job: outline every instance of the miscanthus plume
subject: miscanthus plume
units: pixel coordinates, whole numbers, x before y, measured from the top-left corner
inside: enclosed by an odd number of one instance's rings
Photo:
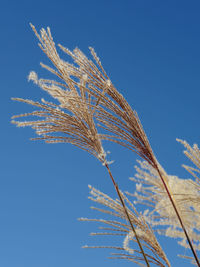
[[[112,211],[101,210],[121,220],[108,223],[107,219],[100,221],[113,227],[109,233],[118,231],[125,238],[119,247],[120,253],[115,255],[119,258],[125,258],[138,264],[166,266],[170,265],[155,236],[151,226],[161,223],[170,226],[165,230],[166,235],[180,236],[182,245],[190,248],[196,264],[200,266],[196,250],[199,250],[198,237],[196,230],[198,226],[196,209],[198,194],[199,152],[198,147],[191,148],[186,142],[181,141],[187,149],[186,153],[196,165],[197,169],[186,166],[184,167],[196,178],[196,182],[188,181],[183,181],[178,178],[167,175],[156,159],[138,116],[118,90],[114,86],[103,67],[101,62],[93,48],[89,48],[93,59],[89,59],[80,49],[76,48],[72,51],[61,45],[57,46],[74,61],[70,63],[62,58],[58,52],[49,28],[43,29],[38,33],[35,27],[30,25],[39,41],[39,46],[52,63],[51,67],[41,62],[41,66],[53,74],[55,79],[38,78],[38,74],[31,70],[28,78],[52,97],[53,101],[48,101],[44,99],[40,101],[33,101],[29,99],[13,98],[13,100],[26,103],[37,108],[32,112],[13,116],[12,122],[20,127],[28,126],[33,128],[38,136],[32,140],[43,140],[48,143],[70,143],[94,155],[105,167],[116,191],[119,200],[114,200],[96,189],[92,188],[91,192],[93,200],[109,207]],[[141,157],[145,162],[140,164],[146,171],[138,168],[137,179],[141,182],[137,187],[142,193],[135,196],[140,200],[146,200],[153,203],[153,212],[142,215],[136,211],[135,207],[121,191],[111,171],[105,150],[102,144],[104,140],[116,143],[129,149]],[[159,213],[158,218],[154,218],[155,212]],[[164,198],[167,205],[162,208]],[[132,248],[130,243],[137,244]],[[147,182],[149,188],[143,186]],[[155,193],[151,192],[151,188],[155,189]],[[194,215],[193,222],[189,219]],[[191,189],[186,192],[183,188]],[[28,120],[20,120],[25,117]]]
[[[178,221],[175,213],[171,206],[167,195],[157,173],[147,162],[138,161],[140,165],[135,167],[137,172],[135,176],[131,180],[137,183],[136,186],[137,191],[133,194],[128,193],[134,196],[138,200],[134,203],[141,203],[150,207],[144,213],[147,221],[155,228],[158,233],[169,237],[178,239],[178,244],[186,248],[189,248],[187,241]],[[199,207],[200,199],[200,180],[198,176],[200,172],[200,150],[196,144],[192,147],[185,141],[178,139],[176,140],[183,144],[186,149],[184,153],[193,163],[196,167],[192,167],[184,165],[182,166],[196,179],[182,179],[173,175],[169,175],[162,169],[172,195],[175,200],[181,215],[188,230],[188,232],[193,241],[193,245],[196,250],[200,251],[200,205]]]
[[[33,71],[30,72],[29,77],[34,83],[50,94],[53,98],[57,100],[57,104],[42,99],[40,103],[27,99],[13,98],[13,100],[33,105],[39,109],[32,112],[13,116],[13,123],[20,127],[29,126],[33,128],[39,136],[31,140],[44,140],[48,143],[70,143],[94,155],[106,168],[122,205],[127,220],[132,230],[134,235],[143,259],[148,267],[150,266],[145,252],[136,231],[117,184],[112,174],[102,144],[102,140],[113,138],[108,134],[99,132],[97,122],[103,123],[108,117],[112,121],[116,117],[123,113],[122,104],[133,116],[133,123],[138,134],[135,138],[137,142],[132,145],[137,152],[137,146],[142,148],[147,140],[143,141],[144,133],[138,118],[126,103],[122,103],[123,98],[114,87],[104,70],[99,59],[91,47],[91,53],[97,65],[95,65],[93,61],[89,59],[77,48],[71,51],[60,45],[58,46],[75,61],[73,65],[62,59],[58,53],[49,28],[40,30],[40,35],[32,24],[31,26],[39,41],[39,46],[51,61],[55,68],[53,68],[41,63],[41,66],[56,75],[59,81],[44,79],[38,79],[38,75]],[[21,121],[15,119],[25,117],[33,117],[35,120]],[[141,149],[140,154],[145,158],[145,149]],[[102,130],[105,127],[101,125]],[[116,101],[114,103],[113,96]],[[110,106],[110,112],[108,111]],[[114,132],[115,124],[113,130]]]
[[[93,236],[102,236],[102,235],[110,237],[118,237],[118,243],[114,246],[115,245],[104,245],[100,246],[98,245],[84,246],[84,248],[105,248],[109,249],[113,251],[110,258],[117,259],[125,259],[136,263],[141,266],[146,266],[141,263],[142,258],[141,256],[141,252],[137,249],[135,236],[127,222],[122,206],[118,199],[114,199],[102,192],[91,186],[89,186],[90,190],[90,195],[89,199],[103,206],[103,208],[95,207],[91,207],[92,209],[104,214],[104,218],[98,219],[80,218],[79,220],[83,221],[92,222],[97,222],[103,226],[98,227],[100,231],[90,234]],[[135,226],[135,229],[140,240],[145,249],[146,255],[150,264],[161,266],[171,266],[154,233],[142,214],[138,212],[132,202],[121,192],[121,194],[125,202],[132,221]],[[107,240],[106,244],[108,244],[109,240]]]

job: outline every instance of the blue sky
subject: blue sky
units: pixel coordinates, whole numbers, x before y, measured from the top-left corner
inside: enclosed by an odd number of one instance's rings
[[[73,267],[126,266],[134,266],[129,262],[107,260],[110,251],[80,249],[83,244],[98,244],[98,238],[89,236],[89,232],[96,230],[96,225],[78,222],[77,217],[97,217],[89,208],[92,203],[88,200],[88,183],[115,197],[115,193],[104,169],[96,159],[70,145],[48,145],[38,142],[32,142],[28,140],[35,135],[31,129],[20,129],[10,124],[10,117],[15,114],[30,111],[31,107],[21,103],[12,102],[10,97],[21,97],[40,100],[46,93],[27,81],[28,71],[35,70],[42,78],[49,74],[39,66],[39,62],[49,63],[38,47],[36,38],[28,25],[30,21],[38,28],[50,26],[55,41],[71,49],[77,46],[88,55],[88,46],[94,47],[113,83],[137,111],[157,157],[168,173],[187,178],[188,174],[181,167],[181,163],[189,163],[182,153],[183,148],[174,140],[178,137],[187,140],[190,144],[199,143],[200,122],[199,118],[200,104],[200,5],[199,1],[138,1],[132,0],[122,1],[62,0],[8,1],[3,0],[0,7],[1,43],[1,96],[0,100],[1,122],[0,140],[1,144],[0,193],[0,266],[5,267]],[[105,143],[105,148],[111,150],[111,158],[115,160],[112,169],[122,190],[134,190],[134,185],[127,178],[134,175],[134,167],[137,157],[133,154],[119,147]],[[184,253],[175,245],[175,241],[161,239],[163,245],[169,258],[175,266],[189,266],[182,259],[174,259],[177,253]]]

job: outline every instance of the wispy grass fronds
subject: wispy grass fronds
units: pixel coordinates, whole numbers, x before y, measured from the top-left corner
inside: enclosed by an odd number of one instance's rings
[[[74,105],[74,98],[72,101],[72,105],[69,105],[69,111],[72,114],[67,113],[60,109],[60,106],[51,103],[43,100],[43,103],[35,102],[31,100],[17,98],[12,99],[29,104],[37,107],[43,110],[37,110],[30,113],[23,114],[17,115],[12,117],[13,121],[12,122],[18,126],[21,127],[29,126],[33,128],[40,137],[32,138],[32,140],[43,140],[48,143],[70,143],[77,146],[86,151],[92,154],[103,162],[104,162],[105,158],[105,154],[99,137],[92,118],[82,102],[81,103],[79,98],[77,102],[81,104],[78,110],[73,113]],[[27,117],[31,116],[36,116],[40,118],[39,120],[20,121],[16,121],[16,118]]]
[[[142,263],[145,259],[141,257],[141,253],[135,246],[137,242],[128,221],[122,205],[119,201],[114,199],[102,192],[91,186],[89,186],[90,190],[90,194],[89,199],[95,202],[104,206],[103,208],[91,207],[92,209],[103,213],[108,216],[104,219],[95,219],[81,218],[78,220],[84,221],[93,222],[97,222],[106,225],[98,228],[102,231],[91,233],[91,235],[96,236],[100,235],[111,236],[117,236],[122,239],[119,241],[121,245],[116,247],[110,246],[83,246],[89,248],[108,248],[117,250],[121,250],[121,252],[112,254],[113,256],[110,258],[119,258],[128,260],[136,262],[137,264]],[[154,264],[158,266],[171,266],[165,254],[157,240],[152,230],[147,223],[142,215],[143,214],[138,213],[134,206],[125,195],[121,192],[123,199],[126,204],[127,210],[132,222],[135,226],[136,231],[139,238],[142,244],[145,249],[145,254],[149,262]],[[107,219],[109,215],[112,219],[111,220]]]
[[[185,236],[174,211],[171,207],[171,204],[158,174],[147,162],[138,161],[141,167],[136,166],[137,174],[131,180],[137,183],[136,188],[137,192],[132,195],[138,200],[134,203],[141,203],[149,206],[149,210],[144,211],[145,217],[150,224],[154,227],[156,227],[158,233],[163,234],[170,237],[179,239],[178,243],[186,248],[189,248]],[[193,245],[196,250],[200,250],[200,208],[199,204],[200,200],[200,195],[199,184],[190,179],[181,179],[176,176],[169,175],[162,169],[170,191],[179,210],[181,216],[184,220],[184,224],[190,236],[193,241]]]
[[[39,136],[33,140],[43,140],[49,143],[70,143],[90,153],[100,160],[106,168],[112,181],[127,219],[132,230],[132,234],[136,239],[147,266],[150,266],[144,252],[135,228],[130,217],[124,201],[124,197],[121,193],[108,165],[105,152],[102,145],[102,140],[108,140],[119,144],[135,152],[155,170],[160,180],[160,185],[163,191],[163,195],[167,195],[169,199],[168,203],[174,211],[172,214],[176,215],[188,242],[198,266],[200,266],[200,264],[189,235],[186,230],[187,226],[187,219],[185,224],[184,215],[179,207],[179,200],[176,204],[176,199],[168,184],[168,178],[157,161],[136,112],[134,112],[126,100],[117,90],[112,83],[102,65],[100,60],[92,47],[90,50],[94,61],[87,58],[82,51],[77,48],[71,51],[59,44],[60,49],[74,60],[72,64],[62,59],[58,53],[49,28],[43,29],[38,33],[33,25],[31,26],[39,41],[39,45],[42,50],[52,62],[53,68],[42,63],[41,66],[55,75],[56,80],[43,79],[39,79],[36,73],[32,71],[29,76],[29,80],[31,80],[49,94],[57,103],[55,104],[44,99],[40,102],[18,98],[12,99],[35,106],[38,109],[30,113],[13,116],[13,123],[20,127],[29,126],[33,128]],[[26,121],[17,121],[16,118],[27,118],[33,118]],[[195,170],[189,169],[191,172]],[[199,149],[194,148],[195,151]]]
[[[184,147],[187,149],[184,151],[184,153],[192,162],[196,167],[196,168],[191,167],[186,165],[182,165],[196,180],[197,183],[200,184],[200,177],[198,176],[200,172],[200,150],[197,144],[194,144],[192,148],[186,141],[179,139],[176,140],[185,146]]]
[[[96,63],[89,59],[77,48],[72,51],[60,45],[58,46],[73,59],[75,64],[71,64],[63,60],[58,53],[49,28],[47,30],[41,29],[40,35],[32,24],[31,26],[39,41],[39,45],[42,50],[52,62],[55,68],[50,67],[42,63],[40,65],[58,77],[60,81],[42,79],[38,79],[37,74],[33,72],[30,73],[29,80],[33,80],[36,84],[49,93],[54,98],[58,100],[59,105],[54,108],[61,108],[65,111],[69,111],[71,116],[73,115],[82,121],[89,129],[89,136],[97,135],[96,127],[94,125],[94,119],[98,120],[102,129],[108,130],[115,135],[110,135],[103,131],[100,135],[95,137],[98,144],[100,139],[113,141],[118,143],[133,150],[151,164],[153,164],[152,153],[150,146],[136,112],[132,110],[125,98],[118,92],[111,82],[94,50],[90,48],[91,53]],[[42,129],[36,133],[42,134]],[[33,102],[27,102],[27,103],[36,105]],[[56,142],[63,139],[57,138]],[[99,143],[97,146],[99,154]],[[34,115],[40,116],[40,113]],[[22,125],[20,122],[18,126]],[[15,100],[22,101],[20,99]]]
[[[147,266],[150,266],[134,227],[130,219],[124,202],[114,178],[108,165],[109,163],[106,159],[106,154],[102,146],[101,140],[103,135],[98,133],[95,121],[98,116],[97,110],[99,107],[101,97],[105,92],[110,84],[105,76],[107,77],[102,67],[100,61],[92,48],[91,53],[96,61],[101,70],[78,49],[77,48],[72,52],[60,45],[62,50],[71,56],[77,66],[69,63],[61,59],[57,51],[49,28],[45,29],[41,29],[40,34],[36,31],[35,27],[31,25],[32,29],[39,40],[39,45],[42,50],[52,62],[55,68],[54,69],[44,64],[40,64],[49,71],[56,75],[59,81],[43,79],[39,79],[36,73],[32,71],[29,76],[29,80],[33,80],[33,82],[49,93],[55,99],[60,103],[56,104],[43,100],[41,103],[19,98],[12,99],[29,104],[41,109],[29,113],[17,115],[12,117],[13,123],[20,127],[29,126],[33,128],[40,137],[32,139],[35,140],[44,140],[48,143],[56,143],[61,142],[66,143],[70,143],[92,154],[101,161],[106,168],[112,181],[121,203],[130,225],[138,244]],[[39,117],[39,120],[23,121],[16,121],[16,118],[29,117],[32,116]],[[90,89],[91,84],[99,90]],[[101,95],[96,93],[101,91]]]
[[[43,51],[50,59],[56,68],[55,70],[43,64],[41,65],[59,77],[63,81],[59,82],[53,80],[39,79],[38,78],[36,73],[32,71],[29,76],[29,80],[33,80],[35,84],[36,84],[46,91],[55,99],[60,103],[58,105],[44,100],[41,101],[44,103],[35,102],[30,100],[26,100],[18,98],[12,98],[15,100],[27,103],[42,109],[26,114],[22,114],[17,116],[13,116],[13,123],[17,124],[17,126],[30,126],[42,137],[34,138],[34,140],[44,140],[49,143],[53,143],[64,142],[73,144],[87,151],[95,156],[103,162],[105,161],[105,155],[98,132],[95,125],[94,120],[91,95],[86,93],[83,89],[85,87],[87,78],[84,74],[80,72],[79,79],[77,83],[69,76],[73,74],[73,66],[68,64],[61,59],[58,54],[49,28],[46,30],[42,29],[39,36],[33,25],[31,25],[40,42],[39,45]],[[25,117],[29,117],[31,116],[36,116],[40,118],[40,120],[28,121],[23,122],[14,120],[17,118]]]

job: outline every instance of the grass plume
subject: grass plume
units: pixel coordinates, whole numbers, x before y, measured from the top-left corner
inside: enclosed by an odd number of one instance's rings
[[[50,29],[41,29],[40,34],[36,31],[35,27],[31,24],[33,30],[39,41],[39,45],[42,50],[50,60],[53,66],[53,68],[41,62],[41,66],[55,75],[56,80],[43,79],[39,79],[37,74],[33,71],[30,72],[29,79],[50,95],[57,103],[52,102],[42,99],[40,103],[27,99],[17,98],[13,98],[13,100],[26,103],[37,108],[35,111],[28,113],[12,116],[12,122],[20,127],[28,126],[33,128],[39,137],[33,138],[31,140],[43,140],[48,143],[70,143],[88,152],[96,157],[105,167],[113,184],[119,199],[119,202],[105,196],[112,210],[116,206],[118,210],[116,210],[121,219],[125,219],[128,225],[124,243],[128,244],[130,240],[135,240],[139,247],[139,256],[124,255],[119,253],[115,254],[116,257],[129,259],[139,264],[142,259],[148,267],[152,263],[163,267],[157,258],[157,256],[161,258],[168,267],[170,265],[164,253],[158,243],[152,231],[145,220],[141,219],[134,206],[131,206],[136,215],[126,205],[131,203],[120,190],[111,172],[105,151],[102,144],[104,140],[117,143],[133,151],[141,157],[145,161],[144,165],[150,172],[147,177],[154,173],[154,179],[148,180],[149,188],[156,188],[156,194],[151,193],[146,195],[147,191],[144,187],[143,195],[138,195],[139,200],[147,200],[158,212],[159,208],[155,206],[161,203],[159,197],[165,197],[167,205],[172,211],[170,215],[165,210],[165,215],[176,221],[176,227],[181,229],[181,237],[186,241],[192,252],[197,265],[200,266],[199,260],[195,250],[197,247],[191,241],[194,237],[189,227],[189,223],[186,215],[188,211],[185,203],[189,202],[189,198],[185,199],[177,197],[178,192],[171,190],[169,177],[157,161],[141,123],[137,114],[131,107],[123,96],[119,92],[112,83],[93,48],[90,49],[93,60],[87,58],[81,50],[76,48],[72,51],[59,44],[60,49],[75,62],[72,64],[62,59],[57,51]],[[197,179],[199,184],[199,179],[196,174],[199,173],[200,159],[198,146],[191,147],[184,141],[179,140],[186,148],[186,155],[189,156],[199,169],[186,166],[184,167]],[[147,182],[143,172],[139,170],[142,182]],[[144,252],[146,248],[150,249],[154,256]],[[103,193],[93,190],[101,199]],[[21,118],[27,118],[29,119],[21,122]],[[197,187],[197,182],[192,184]]]

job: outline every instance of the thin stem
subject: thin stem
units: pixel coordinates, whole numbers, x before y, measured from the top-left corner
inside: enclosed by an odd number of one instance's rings
[[[175,212],[177,216],[181,226],[184,232],[190,247],[192,251],[194,257],[196,261],[198,267],[200,267],[200,263],[195,250],[189,236],[185,227],[182,219],[176,206],[175,202],[172,197],[169,190],[164,178],[160,171],[160,170],[156,162],[156,160],[154,160],[154,165],[160,177],[165,189],[170,200]]]
[[[125,213],[130,224],[132,230],[136,238],[138,244],[140,248],[141,252],[143,256],[147,266],[150,267],[149,263],[142,246],[137,234],[134,226],[129,215],[128,211],[127,211],[125,203],[122,197],[118,186],[114,179],[114,178],[109,167],[107,163],[105,163],[105,166],[107,169],[113,184],[117,193],[124,210]]]

